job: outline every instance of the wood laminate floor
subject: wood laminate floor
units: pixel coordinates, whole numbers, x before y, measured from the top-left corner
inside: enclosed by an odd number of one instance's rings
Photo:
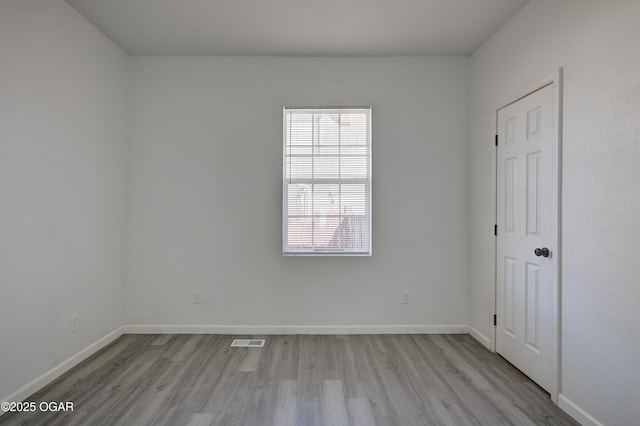
[[[268,339],[264,348],[230,348],[234,335],[124,335],[31,397],[28,401],[70,401],[74,403],[74,412],[7,413],[0,418],[2,425],[239,425],[358,425],[573,425],[577,424],[551,402],[547,394],[506,361],[488,351],[468,335],[360,335],[338,336],[310,335],[258,336]]]

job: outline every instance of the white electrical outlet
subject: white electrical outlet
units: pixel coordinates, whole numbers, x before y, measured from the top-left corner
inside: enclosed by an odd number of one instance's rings
[[[401,303],[404,304],[409,304],[409,292],[403,290],[401,298]]]
[[[202,304],[202,293],[199,291],[194,291],[193,294],[193,303],[196,304]]]
[[[70,327],[72,333],[78,331],[78,326],[79,328],[78,321],[79,316],[80,315],[76,314],[71,317]]]

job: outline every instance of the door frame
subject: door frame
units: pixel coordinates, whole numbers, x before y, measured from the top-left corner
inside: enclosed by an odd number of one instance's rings
[[[554,163],[552,181],[555,183],[552,196],[553,201],[552,210],[552,237],[551,245],[557,248],[554,254],[557,264],[556,288],[553,292],[552,309],[554,316],[551,320],[552,326],[552,382],[550,392],[551,400],[558,405],[558,396],[561,391],[561,305],[562,287],[561,283],[562,271],[562,227],[562,160],[563,108],[563,68],[559,68],[554,73],[537,84],[530,87],[520,95],[496,109],[494,129],[498,135],[498,111],[550,85],[554,85],[554,101],[552,114],[554,121],[554,148],[551,153]],[[497,235],[494,240],[493,267],[493,281],[491,302],[493,314],[497,315]],[[494,175],[493,201],[494,209],[494,223],[497,223],[497,197],[498,177],[497,146],[496,146],[493,171]],[[496,354],[497,327],[494,325],[491,335],[490,348]]]

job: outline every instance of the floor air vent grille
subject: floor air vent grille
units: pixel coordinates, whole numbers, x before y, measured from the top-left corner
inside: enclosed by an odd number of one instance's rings
[[[231,347],[264,347],[265,341],[265,339],[234,339],[231,345]]]

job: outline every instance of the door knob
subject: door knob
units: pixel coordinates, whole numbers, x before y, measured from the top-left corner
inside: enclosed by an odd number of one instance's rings
[[[549,257],[550,253],[549,249],[545,247],[541,248],[537,248],[534,250],[534,254],[539,257],[541,256],[546,258]]]

